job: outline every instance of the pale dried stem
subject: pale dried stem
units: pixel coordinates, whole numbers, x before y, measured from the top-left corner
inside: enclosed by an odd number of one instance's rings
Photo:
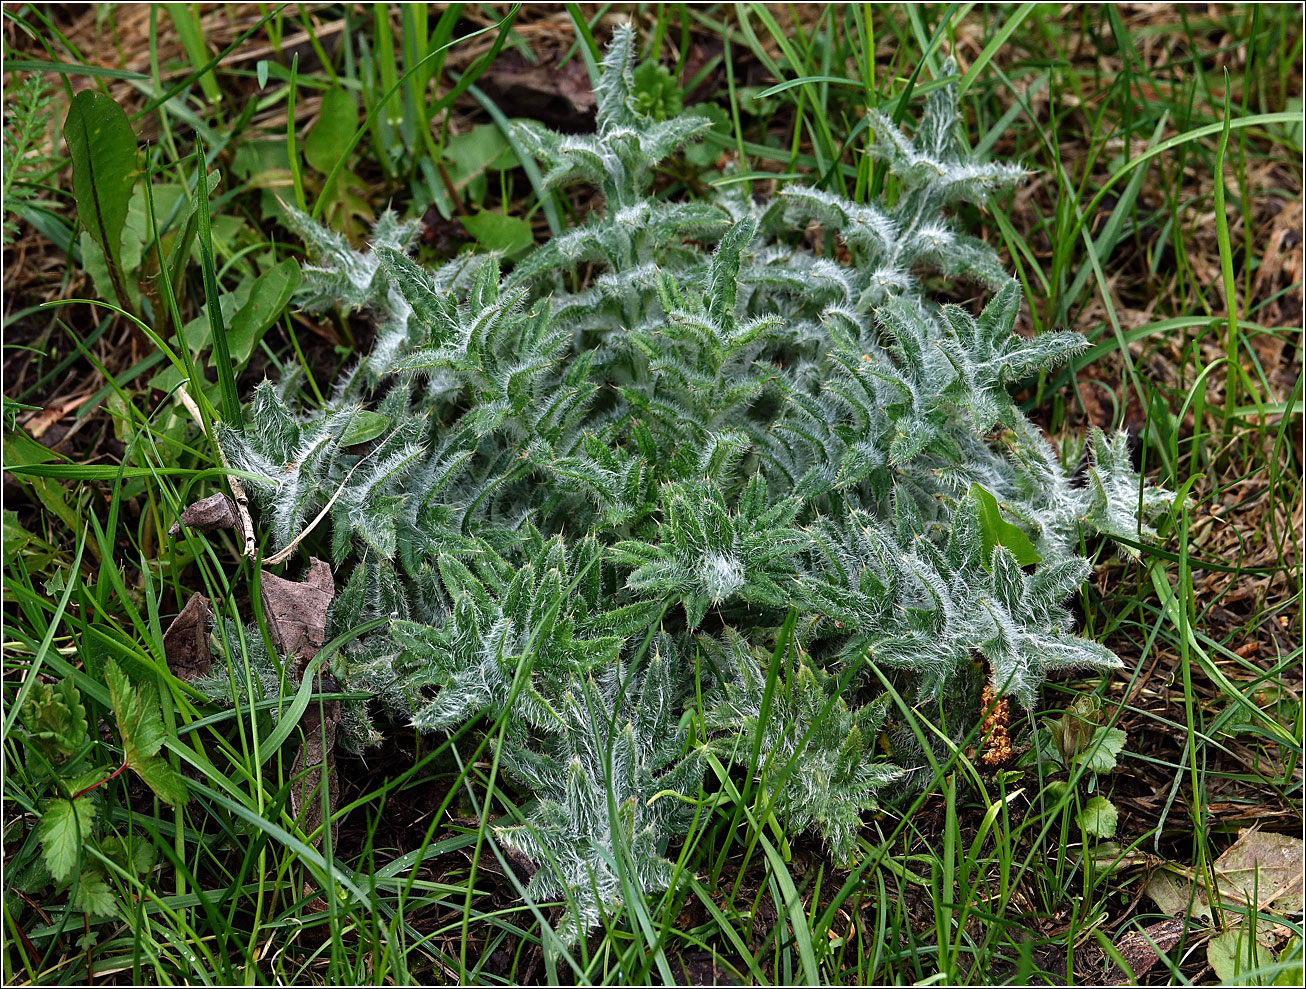
[[[252,558],[255,550],[254,529],[251,516],[248,509],[248,497],[239,478],[230,473],[232,469],[225,456],[220,444],[215,443],[222,467],[228,472],[227,479],[237,508],[244,542],[242,556]],[[197,406],[183,384],[177,392],[179,399],[199,425],[203,428],[203,419]]]

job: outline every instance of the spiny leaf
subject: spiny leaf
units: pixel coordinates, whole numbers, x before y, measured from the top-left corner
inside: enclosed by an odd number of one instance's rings
[[[412,308],[418,320],[434,331],[428,345],[438,347],[452,337],[457,331],[456,317],[448,300],[434,290],[429,279],[414,262],[401,252],[385,245],[377,245],[375,252],[377,260]]]
[[[1122,533],[1137,521],[1138,479],[1114,444],[1098,445],[1087,487],[1074,486],[1052,448],[1010,397],[1010,382],[1069,355],[1084,342],[1070,333],[1021,338],[1012,332],[1021,294],[990,246],[960,230],[949,204],[980,201],[1020,170],[976,162],[957,141],[955,94],[936,87],[914,138],[877,119],[875,137],[898,180],[895,195],[856,205],[831,192],[793,187],[768,204],[725,182],[686,204],[652,193],[661,161],[712,123],[691,113],[651,120],[657,72],[631,74],[634,27],[621,25],[602,63],[596,133],[559,135],[527,121],[514,129],[523,152],[539,160],[545,188],[581,180],[598,187],[602,205],[572,229],[515,259],[505,279],[497,261],[466,252],[428,273],[406,254],[411,227],[378,221],[372,250],[360,252],[298,213],[287,214],[319,267],[306,267],[303,304],[373,312],[377,331],[371,354],[340,375],[325,407],[293,406],[294,378],[256,388],[250,431],[219,430],[231,464],[251,473],[264,522],[286,546],[330,500],[332,555],[353,573],[326,621],[340,632],[371,617],[387,626],[331,659],[347,689],[371,692],[379,702],[342,701],[338,736],[354,748],[375,741],[374,707],[428,732],[501,725],[502,763],[522,786],[524,816],[495,832],[539,867],[527,892],[573,902],[559,930],[574,940],[631,897],[668,888],[676,873],[670,855],[689,825],[681,811],[698,799],[704,755],[687,729],[702,696],[711,696],[713,760],[747,752],[765,805],[792,825],[816,828],[838,859],[854,856],[862,811],[899,772],[877,758],[885,703],[881,679],[939,721],[927,738],[958,745],[976,727],[981,657],[996,688],[1032,708],[1050,671],[1118,666],[1108,649],[1075,635],[1066,602],[1091,570],[1076,553],[1083,528]],[[923,272],[969,277],[996,292],[980,316],[931,303]],[[804,234],[812,219],[838,249],[817,254]],[[907,769],[924,761],[909,742],[894,749]],[[1166,501],[1144,494],[1144,517]]]

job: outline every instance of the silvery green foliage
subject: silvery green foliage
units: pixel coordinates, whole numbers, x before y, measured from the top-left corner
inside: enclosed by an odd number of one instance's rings
[[[218,654],[230,657],[240,656],[247,664],[255,689],[264,696],[276,697],[284,693],[287,680],[293,674],[279,667],[280,663],[268,655],[262,638],[257,629],[244,628],[244,635],[229,621],[215,627],[214,635]],[[187,683],[206,697],[217,702],[231,704],[232,682],[225,663],[215,662],[208,674],[187,679]],[[275,724],[279,711],[274,707],[268,710],[268,715]]]
[[[1140,487],[1131,463],[1127,434],[1120,432],[1109,438],[1095,426],[1093,432],[1093,456],[1087,467],[1088,482],[1078,498],[1071,497],[1071,513],[1085,520],[1095,530],[1119,539],[1136,541],[1142,538],[1155,538],[1156,532],[1148,523],[1164,515],[1173,502],[1173,496],[1165,490],[1147,486]],[[1136,554],[1125,542],[1122,547]]]
[[[311,262],[302,266],[303,280],[296,299],[299,305],[310,311],[338,308],[345,310],[363,310],[402,305],[402,298],[389,299],[390,286],[372,251],[354,251],[344,237],[320,224],[301,211],[287,204],[284,209],[288,225],[305,243]],[[373,232],[373,244],[404,250],[410,245],[420,221],[400,221],[392,211],[387,210],[379,217]]]
[[[518,135],[553,185],[587,181],[603,193],[605,208],[501,272],[497,259],[465,256],[429,274],[403,252],[412,228],[384,219],[372,251],[359,253],[295,216],[318,266],[302,301],[370,309],[379,325],[375,350],[341,379],[325,409],[296,408],[285,387],[259,386],[244,433],[221,433],[231,463],[265,479],[251,487],[276,545],[285,546],[329,503],[332,556],[351,573],[330,614],[330,635],[381,617],[388,628],[347,645],[334,661],[337,678],[427,731],[457,727],[481,716],[501,720],[507,770],[536,801],[525,822],[497,832],[541,867],[528,891],[573,902],[567,933],[578,936],[637,887],[652,893],[672,880],[666,849],[683,836],[684,811],[703,782],[698,741],[675,726],[695,686],[711,697],[711,749],[747,769],[755,742],[767,748],[777,814],[820,833],[840,860],[854,857],[859,813],[897,772],[876,760],[884,706],[870,662],[918,702],[941,698],[984,657],[994,687],[1031,707],[1048,672],[1119,665],[1107,649],[1074,635],[1064,604],[1090,570],[1074,549],[1092,532],[1138,541],[1170,495],[1140,486],[1122,439],[1094,435],[1088,483],[1079,487],[1007,393],[1009,384],[1064,361],[1085,345],[1077,334],[1014,335],[1020,293],[986,245],[955,230],[942,211],[954,201],[982,202],[1020,169],[970,162],[952,140],[958,112],[950,89],[935,90],[912,139],[877,117],[881,159],[896,178],[897,199],[857,205],[826,192],[793,186],[767,204],[733,191],[685,204],[650,197],[654,167],[709,125],[692,114],[661,122],[641,117],[630,98],[631,31],[620,29],[604,60],[596,134],[568,137],[523,124]],[[916,275],[925,269],[969,276],[993,289],[980,314],[929,302]],[[994,497],[1043,558],[1031,571],[986,535],[973,484]],[[758,725],[767,681],[757,657],[770,654],[792,608],[799,651],[785,663],[768,723]],[[811,219],[849,248],[846,264],[794,245]],[[367,704],[346,709],[344,741],[357,747],[373,737]],[[961,711],[949,723],[964,734],[979,711]]]
[[[566,897],[574,907],[557,933],[568,942],[601,922],[601,910],[618,908],[624,896],[623,872],[631,888],[654,891],[669,889],[677,879],[675,865],[666,856],[669,843],[684,835],[692,817],[702,775],[698,752],[685,753],[689,732],[679,711],[685,671],[679,668],[679,653],[665,633],[653,644],[643,675],[636,686],[618,661],[592,677],[575,678],[556,708],[554,729],[541,737],[541,745],[508,745],[503,754],[507,770],[540,799],[524,824],[496,828],[498,840],[541,865],[527,890],[537,901]]]
[[[437,562],[444,585],[453,601],[453,614],[440,627],[414,622],[397,622],[391,633],[400,650],[397,668],[408,687],[439,686],[438,694],[414,713],[413,724],[422,729],[451,728],[480,714],[507,716],[509,730],[521,737],[531,728],[546,732],[559,732],[566,691],[574,675],[608,670],[618,663],[623,639],[614,635],[587,635],[576,627],[600,608],[598,577],[600,548],[594,539],[579,539],[568,552],[561,537],[555,537],[508,581],[492,578],[484,583],[452,553],[441,553]],[[514,692],[515,681],[525,669],[531,673]]]
[[[893,529],[859,515],[848,520],[859,530],[849,534],[827,522],[815,537],[844,580],[811,581],[804,587],[827,621],[848,628],[876,630],[852,635],[844,653],[864,652],[878,665],[914,672],[920,691],[936,697],[976,651],[988,661],[995,690],[1014,696],[1027,708],[1034,708],[1037,689],[1051,670],[1116,667],[1120,661],[1101,645],[1069,633],[1073,621],[1062,603],[1081,586],[1091,570],[1088,561],[1064,552],[1025,574],[1010,550],[1000,545],[984,560],[977,502],[970,495],[960,500],[944,535],[909,508],[900,512]],[[890,614],[882,610],[887,599],[896,605]]]
[[[622,540],[611,547],[610,558],[618,564],[633,568],[626,580],[626,588],[683,603],[688,628],[697,629],[709,608],[731,600],[783,609],[788,603],[787,579],[796,575],[793,558],[809,542],[806,536],[789,525],[801,504],[794,498],[769,503],[765,482],[759,473],[752,478],[740,496],[736,510],[731,511],[720,488],[711,480],[665,484],[658,493],[666,537],[653,544],[637,540]]]
[[[721,734],[712,747],[734,761],[747,763],[754,748],[765,766],[781,778],[779,810],[795,831],[814,826],[824,838],[835,861],[842,864],[852,859],[862,809],[874,806],[876,792],[901,777],[901,770],[876,758],[875,749],[888,704],[886,696],[853,712],[834,690],[834,680],[801,656],[792,672],[773,693],[771,713],[764,724],[760,721],[767,691],[766,663],[738,632],[728,629],[721,640],[705,644],[718,667],[719,687],[707,701],[709,726]]]

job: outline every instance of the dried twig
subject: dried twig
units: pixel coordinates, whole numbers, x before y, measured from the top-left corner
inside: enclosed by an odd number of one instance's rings
[[[342,492],[344,488],[356,470],[372,456],[372,450],[350,469],[341,483],[315,518],[282,550],[263,561],[267,565],[275,565],[288,559],[300,542],[320,524]]]

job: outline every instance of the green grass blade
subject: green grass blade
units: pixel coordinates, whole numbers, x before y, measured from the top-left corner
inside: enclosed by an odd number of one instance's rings
[[[1231,109],[1229,93],[1230,79],[1226,68],[1224,83],[1225,94],[1223,124],[1216,152],[1213,192],[1215,216],[1222,285],[1226,310],[1227,327],[1224,343],[1225,356],[1228,362],[1224,385],[1224,428],[1220,445],[1222,461],[1227,455],[1231,443],[1237,394],[1239,337],[1236,280],[1233,268],[1232,249],[1225,200],[1225,158],[1230,137]]]
[[[808,919],[792,877],[782,857],[764,833],[759,828],[757,835],[772,873],[783,895],[783,908],[789,919],[802,967],[802,985],[817,986],[822,984],[817,963]]]
[[[300,162],[300,154],[295,125],[295,112],[298,76],[298,52],[292,57],[287,97],[286,148],[296,205],[301,212],[307,212],[307,208]]]
[[[201,263],[210,330],[213,344],[213,360],[218,379],[223,419],[233,428],[242,429],[244,425],[224,318],[221,309],[219,288],[216,275],[204,151],[202,145],[196,141],[196,159],[200,167],[200,180],[197,187],[198,242],[201,255]]]
[[[265,764],[289,736],[308,707],[316,688],[317,673],[333,655],[340,646],[387,623],[387,619],[381,618],[365,623],[337,637],[323,647],[305,669],[299,686],[291,703],[279,716],[276,727],[260,744],[259,762]]]
[[[582,55],[592,87],[597,85],[599,80],[601,53],[591,25],[586,19],[579,5],[575,3],[566,3],[565,7],[581,45]]]
[[[4,719],[4,735],[8,737],[25,700],[37,681],[40,668],[51,647],[55,633],[73,592],[80,579],[79,569],[87,538],[87,532],[85,528],[79,534],[75,552],[61,596],[15,698],[6,711]]]
[[[149,75],[127,70],[95,65],[27,59],[5,59],[5,71],[16,72],[52,73],[67,76],[80,76],[126,80],[150,81]]]
[[[221,100],[221,91],[210,67],[206,67],[208,56],[203,30],[197,5],[191,4],[176,3],[167,5],[167,10],[192,66],[201,88],[210,103],[215,104]]]
[[[1002,26],[986,45],[981,53],[970,66],[957,84],[958,97],[964,95],[998,51],[1002,49],[1037,5],[1028,1],[1011,13]]]

